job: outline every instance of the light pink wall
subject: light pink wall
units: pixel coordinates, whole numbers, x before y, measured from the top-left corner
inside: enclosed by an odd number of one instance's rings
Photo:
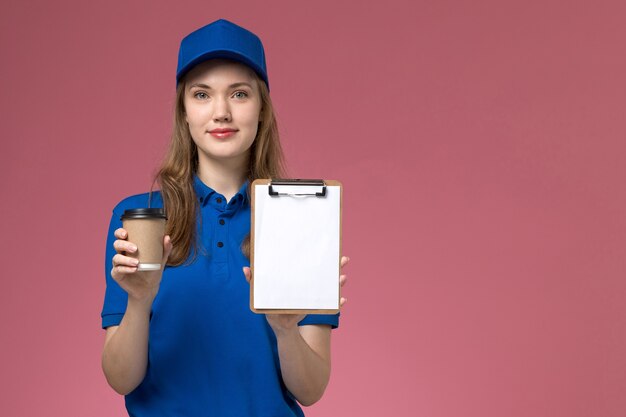
[[[124,195],[144,191],[168,140],[178,42],[185,33],[222,16],[258,32],[266,44],[271,87],[293,176],[339,179],[345,185],[344,252],[352,257],[341,329],[333,334],[333,377],[323,401],[309,409],[306,416],[551,417],[620,417],[626,414],[626,217],[625,212],[626,7],[624,1],[399,1],[231,2],[179,1],[45,1],[4,2],[0,16],[2,137],[0,147],[2,289],[0,293],[1,339],[0,414],[8,416],[122,416],[124,403],[106,384],[98,365],[103,338],[99,316],[104,288],[103,265],[104,238],[112,206]]]

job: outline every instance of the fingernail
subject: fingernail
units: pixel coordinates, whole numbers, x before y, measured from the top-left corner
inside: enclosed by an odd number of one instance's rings
[[[137,259],[133,259],[132,262],[133,265],[136,266],[139,264],[139,260]]]
[[[129,249],[133,252],[137,250],[137,246],[133,245],[130,245]]]

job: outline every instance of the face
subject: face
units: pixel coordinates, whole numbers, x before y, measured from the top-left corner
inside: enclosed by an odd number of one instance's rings
[[[187,74],[184,99],[185,117],[192,137],[197,147],[200,165],[224,162],[247,165],[249,150],[256,136],[261,112],[261,99],[258,85],[251,68],[233,61],[213,59],[199,64]]]

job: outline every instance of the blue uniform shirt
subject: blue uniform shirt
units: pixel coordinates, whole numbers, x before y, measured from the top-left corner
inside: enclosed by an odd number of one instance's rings
[[[149,334],[148,368],[145,378],[135,390],[126,396],[126,406],[130,416],[234,416],[303,416],[302,410],[282,381],[275,336],[264,315],[252,313],[249,308],[249,287],[241,268],[250,264],[241,251],[241,243],[250,231],[250,207],[246,191],[247,181],[229,202],[194,176],[194,187],[201,206],[197,226],[200,253],[192,264],[165,268],[159,290],[152,306]],[[114,231],[121,226],[120,218],[125,209],[148,207],[148,193],[125,198],[114,208],[108,234],[105,264],[106,290],[102,315],[102,328],[119,324],[126,309],[127,295],[111,277]],[[309,315],[298,324],[327,324],[337,328],[338,315]],[[152,195],[152,207],[162,207],[162,196],[157,192]]]

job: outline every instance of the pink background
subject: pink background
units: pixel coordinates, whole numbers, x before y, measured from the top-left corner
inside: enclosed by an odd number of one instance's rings
[[[333,334],[333,376],[324,398],[306,411],[307,416],[617,417],[626,415],[626,218],[625,211],[626,7],[624,1],[460,1],[306,2],[106,1],[37,1],[4,1],[0,15],[2,136],[0,150],[2,289],[0,293],[1,335],[0,414],[8,416],[122,416],[123,400],[108,387],[99,367],[103,335],[99,317],[104,289],[103,262],[106,229],[113,204],[128,194],[146,191],[169,137],[178,43],[185,34],[221,16],[258,32],[265,43],[272,91],[292,175],[338,179],[345,185],[344,253],[352,257],[341,328]]]

